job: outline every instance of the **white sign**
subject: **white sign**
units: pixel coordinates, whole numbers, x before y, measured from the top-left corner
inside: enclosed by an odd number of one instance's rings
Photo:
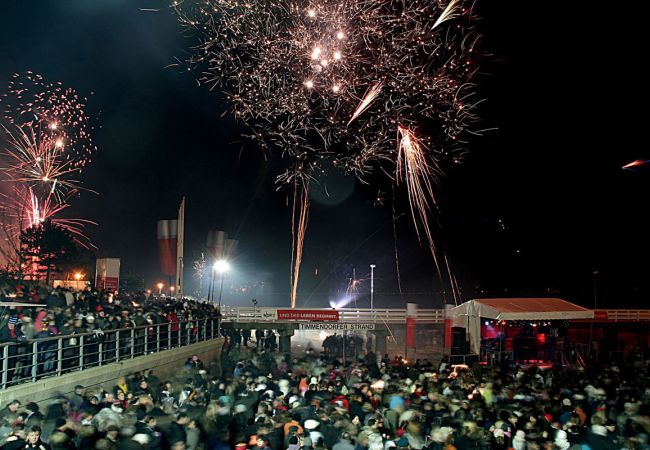
[[[277,309],[275,308],[260,308],[259,311],[260,309],[261,320],[270,321],[276,321],[278,320],[278,316]]]
[[[317,322],[313,323],[299,323],[299,330],[334,331],[368,331],[375,330],[375,323],[326,323]]]

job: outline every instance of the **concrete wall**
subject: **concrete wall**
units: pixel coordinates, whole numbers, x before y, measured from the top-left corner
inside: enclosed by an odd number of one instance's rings
[[[92,387],[102,387],[107,390],[111,390],[120,376],[125,376],[132,373],[152,369],[157,377],[163,380],[174,375],[183,367],[186,360],[193,355],[198,355],[207,367],[214,360],[219,361],[224,338],[220,338],[175,349],[162,351],[157,353],[102,366],[42,379],[34,383],[28,383],[15,386],[0,391],[0,407],[4,407],[11,400],[17,399],[24,404],[30,401],[38,402],[43,409],[56,395],[61,393],[67,395],[73,392],[75,386],[79,384],[87,388]]]

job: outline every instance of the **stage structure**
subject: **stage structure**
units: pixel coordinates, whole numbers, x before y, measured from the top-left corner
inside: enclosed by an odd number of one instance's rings
[[[594,315],[593,311],[558,298],[499,298],[495,299],[481,299],[471,300],[446,311],[447,316],[446,325],[451,327],[455,330],[464,329],[465,338],[468,342],[468,349],[470,354],[479,355],[481,352],[482,324],[496,323],[502,325],[511,322],[521,323],[525,322],[532,323],[534,327],[538,322],[565,321],[580,319],[592,319]]]

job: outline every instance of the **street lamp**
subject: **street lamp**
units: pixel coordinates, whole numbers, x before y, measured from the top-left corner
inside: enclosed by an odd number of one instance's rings
[[[371,274],[370,295],[370,307],[372,311],[374,308],[374,268],[377,266],[374,264],[370,264]]]
[[[158,284],[156,285],[159,291],[159,296],[162,295],[162,290],[164,286],[165,285],[161,282],[158,282],[160,283],[156,283]]]
[[[225,260],[217,260],[214,265],[214,271],[220,274],[220,291],[219,293],[218,308],[220,312],[221,305],[223,286],[223,282],[225,275],[230,269],[230,264]]]
[[[219,273],[220,277],[220,287],[218,303],[218,314],[221,314],[221,306],[223,286],[223,282],[225,275],[230,269],[230,265],[227,260],[220,259],[215,262],[213,266],[213,271],[212,275],[213,281],[215,272]],[[220,335],[221,323],[221,318],[218,321],[218,336]],[[214,294],[212,291],[212,300],[214,303]],[[212,283],[212,290],[214,290],[214,281]]]
[[[82,279],[83,275],[80,273],[78,272],[74,274],[74,278],[76,281],[80,281]]]
[[[170,286],[170,297],[173,297],[174,295],[175,286]]]

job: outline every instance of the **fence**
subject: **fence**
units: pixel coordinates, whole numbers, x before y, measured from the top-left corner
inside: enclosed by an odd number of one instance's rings
[[[2,389],[25,382],[34,382],[43,377],[56,376],[71,372],[104,365],[216,338],[219,333],[219,319],[213,318],[182,322],[161,324],[88,333],[52,337],[21,342],[0,344],[2,363],[2,377],[0,385]]]

